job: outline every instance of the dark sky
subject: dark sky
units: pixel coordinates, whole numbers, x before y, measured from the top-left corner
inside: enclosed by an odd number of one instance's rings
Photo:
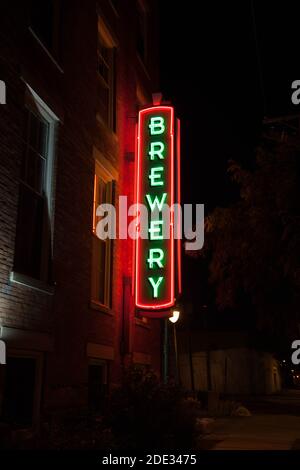
[[[299,112],[296,106],[291,105],[291,82],[300,78],[300,43],[299,8],[295,10],[296,1],[276,2],[272,1],[244,0],[239,2],[209,1],[179,2],[167,0],[159,0],[161,22],[160,27],[161,81],[164,98],[173,101],[182,122],[182,143],[183,195],[186,202],[205,203],[207,211],[217,205],[225,205],[236,197],[236,191],[226,175],[227,161],[233,158],[248,166],[254,163],[253,151],[260,133],[262,117]]]

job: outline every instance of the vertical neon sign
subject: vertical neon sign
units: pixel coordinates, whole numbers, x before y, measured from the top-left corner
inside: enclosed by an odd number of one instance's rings
[[[136,238],[135,287],[135,303],[138,308],[151,311],[167,309],[174,304],[175,291],[174,286],[174,218],[172,210],[174,202],[174,109],[170,106],[153,106],[139,112],[137,143],[137,166],[136,199],[137,204],[144,204],[148,210],[148,238]],[[164,205],[170,206],[171,210],[169,219],[164,218],[163,211]],[[169,223],[169,234],[165,237],[164,224]]]

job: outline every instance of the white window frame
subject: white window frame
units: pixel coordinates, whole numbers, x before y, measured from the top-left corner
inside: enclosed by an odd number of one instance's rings
[[[30,101],[35,104],[39,112],[44,119],[48,123],[49,127],[49,131],[47,147],[47,155],[46,176],[45,187],[48,206],[48,211],[49,215],[53,216],[54,205],[53,186],[54,159],[55,155],[55,146],[57,125],[59,121],[59,119],[48,106],[30,86],[26,84],[29,94],[27,94],[27,103],[30,109]]]
[[[113,268],[113,241],[108,238],[105,241],[106,245],[105,260],[105,269],[104,292],[104,301],[102,304],[97,295],[97,291],[94,277],[96,269],[94,255],[94,248],[92,248],[92,262],[91,285],[91,300],[92,306],[100,307],[100,309],[112,310],[112,287],[111,276]],[[97,208],[97,197],[95,192],[96,184],[96,177],[101,178],[105,184],[111,183],[110,190],[110,196],[107,202],[114,204],[113,184],[115,179],[111,173],[100,162],[96,160],[95,163],[94,186],[93,191],[93,211],[92,232],[92,236],[98,239],[96,232],[96,217],[95,213]]]
[[[27,82],[26,85],[25,106],[33,112],[35,107],[41,116],[48,124],[47,155],[45,169],[44,181],[45,197],[47,205],[47,211],[49,218],[51,235],[53,234],[54,224],[54,201],[53,180],[54,170],[55,152],[56,132],[59,119],[56,115],[32,88]],[[21,283],[17,272],[12,272],[10,277],[11,281],[31,287],[36,288],[41,287],[38,282],[47,283],[48,279],[47,280],[49,253],[49,244],[45,233],[42,234],[42,249],[40,271],[40,275],[38,279],[32,279],[29,275],[23,274],[22,275]],[[51,236],[51,254],[53,254],[53,236]],[[44,223],[44,229],[46,228],[46,224]],[[28,137],[26,134],[26,140]]]

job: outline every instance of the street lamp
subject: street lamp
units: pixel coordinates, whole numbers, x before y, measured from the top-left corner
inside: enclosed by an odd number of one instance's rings
[[[180,311],[178,310],[174,310],[173,313],[172,317],[169,317],[169,321],[173,322],[171,323],[176,323],[178,320],[180,315]]]
[[[180,383],[179,382],[179,372],[178,353],[177,339],[176,328],[176,323],[178,320],[180,316],[180,311],[178,310],[173,310],[173,314],[172,317],[169,317],[169,321],[173,323],[173,328],[174,346],[175,358],[176,378],[176,384]]]

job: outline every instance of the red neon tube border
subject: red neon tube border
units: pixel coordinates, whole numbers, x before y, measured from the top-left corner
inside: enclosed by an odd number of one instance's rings
[[[155,110],[155,112],[164,111],[170,111],[171,113],[170,138],[171,136],[171,208],[174,203],[174,108],[170,106],[153,106],[148,108],[144,109],[139,112],[137,145],[138,146],[137,167],[137,187],[136,202],[138,205],[140,194],[140,151],[141,131],[140,126],[142,114],[150,113]],[[171,239],[171,294],[169,302],[153,304],[154,305],[144,304],[140,303],[138,298],[139,290],[139,271],[138,269],[140,258],[139,250],[140,238],[137,237],[136,242],[136,254],[135,277],[135,303],[137,307],[150,310],[165,309],[174,305],[174,234],[173,217],[171,213],[170,233]]]

